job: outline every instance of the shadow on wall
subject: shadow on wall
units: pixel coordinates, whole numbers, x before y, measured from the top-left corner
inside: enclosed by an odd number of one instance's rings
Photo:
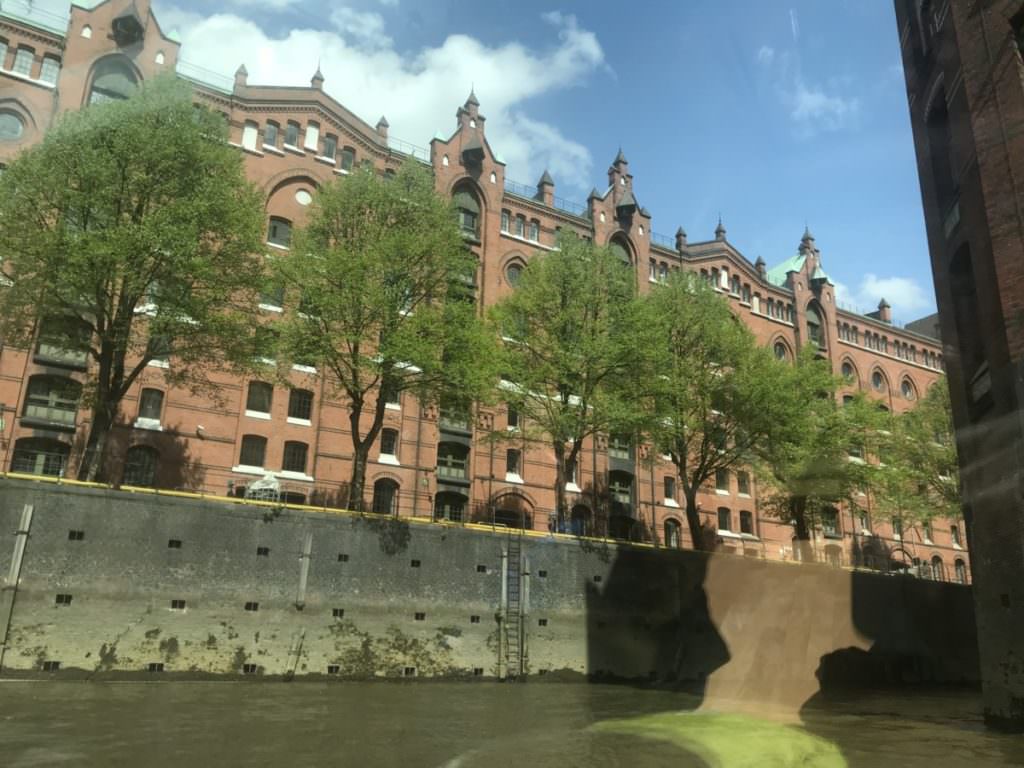
[[[706,572],[711,556],[690,552],[649,552],[605,545],[608,551],[595,553],[601,561],[613,560],[604,583],[591,580],[586,585],[587,635],[587,671],[590,679],[623,681],[644,684],[653,682],[670,683],[697,696],[696,704],[703,698],[709,675],[730,661],[729,649],[712,620],[704,587]]]
[[[199,459],[191,454],[188,440],[178,430],[178,426],[169,426],[163,431],[153,431],[136,429],[116,430],[112,436],[113,441],[108,456],[107,465],[113,469],[108,479],[116,488],[123,485],[178,490],[194,490],[203,488],[206,480],[206,469]]]

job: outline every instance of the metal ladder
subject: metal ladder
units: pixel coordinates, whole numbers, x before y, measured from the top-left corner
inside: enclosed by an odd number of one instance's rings
[[[522,565],[521,542],[519,536],[510,536],[508,540],[506,585],[505,640],[506,659],[505,670],[507,679],[517,679],[522,675],[523,669],[522,583]]]

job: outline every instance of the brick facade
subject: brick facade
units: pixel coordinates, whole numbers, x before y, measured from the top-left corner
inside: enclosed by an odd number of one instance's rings
[[[477,235],[468,242],[480,261],[474,288],[481,311],[508,292],[516,265],[552,249],[560,228],[621,247],[635,267],[638,289],[647,291],[672,269],[702,271],[761,342],[790,357],[812,337],[810,306],[818,312],[821,345],[838,373],[852,367],[851,387],[868,390],[893,413],[909,408],[942,373],[942,349],[934,337],[894,327],[885,303],[869,317],[840,310],[813,236],[806,231],[793,257],[775,270],[749,260],[732,245],[722,224],[710,241],[690,242],[681,227],[671,239],[652,232],[651,213],[638,205],[628,162],[621,151],[608,170],[608,184],[582,204],[564,202],[547,173],[534,188],[513,183],[486,138],[486,119],[474,94],[456,110],[454,132],[422,149],[389,138],[387,120],[367,123],[330,97],[318,72],[307,87],[251,86],[243,66],[231,81],[215,85],[180,66],[177,72],[194,84],[196,99],[223,113],[250,177],[265,191],[267,216],[299,224],[314,189],[365,162],[385,174],[412,156],[433,168],[439,193],[469,196],[478,210]],[[164,385],[162,367],[153,364],[125,400],[112,443],[116,454],[134,467],[140,445],[155,448],[157,486],[199,488],[213,494],[236,493],[271,470],[290,499],[316,505],[337,503],[349,473],[350,446],[346,405],[324,380],[305,370],[294,370],[294,385],[311,393],[313,406],[307,414],[286,388],[275,387],[270,404],[247,409],[250,383],[222,376],[220,404]],[[385,479],[397,483],[396,513],[516,523],[546,531],[553,506],[553,459],[545,447],[506,441],[491,443],[483,435],[508,423],[504,409],[480,409],[463,425],[405,395],[388,409],[384,427],[399,433],[393,454],[371,453],[368,488]],[[162,32],[147,3],[107,0],[90,11],[74,6],[65,33],[45,32],[0,14],[0,33],[11,47],[24,36],[49,37],[51,50],[66,62],[54,87],[0,71],[1,107],[34,127],[15,141],[0,142],[0,163],[38,139],[60,111],[88,104],[103,62],[123,62],[136,80],[176,66],[178,45]],[[626,461],[632,477],[632,517],[627,526],[610,532],[663,545],[689,546],[679,493],[666,499],[666,479],[674,476],[673,466],[640,447],[610,461],[605,438],[584,444],[571,501],[577,531],[606,534],[608,468]],[[34,375],[81,377],[75,366],[57,365],[40,352],[4,347],[0,353],[0,402],[4,403],[3,469],[73,470],[89,415],[82,411],[62,426],[27,417],[27,386]],[[863,564],[866,552],[881,553],[875,565],[941,562],[944,579],[966,574],[967,550],[954,542],[953,523],[936,520],[930,541],[920,526],[896,534],[888,518],[860,520],[844,509],[834,532],[817,531],[816,545],[823,557],[844,565]],[[760,515],[757,480],[730,473],[720,489],[708,488],[700,496],[708,524],[721,522],[720,545],[738,553],[775,559],[793,559],[791,526]],[[466,473],[437,471],[439,446],[469,448]],[[303,443],[309,450],[304,469],[283,470],[285,443]],[[246,464],[242,454],[246,436],[266,439],[262,468]],[[156,411],[141,415],[143,388],[164,392]],[[506,473],[507,450],[522,450],[519,473]],[[138,9],[139,32],[119,25],[131,8]],[[267,246],[268,255],[286,259],[284,240]],[[67,452],[69,458],[46,463],[46,451]],[[262,307],[269,317],[281,310],[270,297]],[[630,218],[618,215],[623,205],[637,208]]]
[[[1024,229],[1021,212],[1024,197],[1018,180],[1024,177],[1024,63],[1020,51],[1024,6],[1021,0],[930,0],[897,0],[896,9],[931,257],[957,430],[967,534],[974,557],[974,580],[987,717],[991,722],[1024,730],[1024,522],[1021,467],[1024,463],[1024,422],[1021,418],[1024,375]]]

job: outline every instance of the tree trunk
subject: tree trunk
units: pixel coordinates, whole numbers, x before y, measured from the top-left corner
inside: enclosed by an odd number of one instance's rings
[[[368,440],[362,441],[357,445],[354,439],[353,461],[348,492],[347,509],[359,511],[365,511],[365,492],[366,472],[370,444]]]
[[[548,527],[554,532],[559,532],[563,530],[567,517],[566,507],[567,503],[565,486],[566,482],[564,444],[556,440],[553,445],[556,471],[555,488],[556,507],[554,524]]]
[[[802,562],[812,562],[816,559],[806,518],[806,508],[807,498],[803,496],[797,496],[790,499],[790,511],[793,519],[798,559]]]
[[[113,422],[113,409],[110,403],[101,400],[93,409],[90,427],[83,458],[77,473],[77,479],[82,481],[99,482],[106,482],[109,473],[106,460],[107,441]]]
[[[712,548],[711,543],[706,540],[704,530],[701,522],[696,495],[696,488],[685,493],[686,501],[686,517],[694,549],[700,551],[708,551]]]

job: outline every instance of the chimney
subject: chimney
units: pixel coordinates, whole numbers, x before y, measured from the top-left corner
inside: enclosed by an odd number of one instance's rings
[[[543,202],[546,207],[553,207],[554,191],[555,187],[554,182],[548,171],[549,170],[545,170],[537,185],[537,199]]]
[[[376,131],[382,138],[386,140],[388,136],[388,132],[389,124],[385,117],[381,116],[376,126]]]
[[[248,71],[243,63],[236,71],[234,77],[234,91],[237,92],[247,86]]]
[[[882,298],[878,306],[877,318],[883,322],[890,324],[892,323],[892,318],[891,305],[887,302],[885,298]]]
[[[675,235],[675,245],[676,249],[679,253],[683,253],[687,246],[687,234],[681,225]]]
[[[759,255],[755,263],[755,267],[759,276],[763,279],[767,278],[766,277],[766,263],[762,257]]]

